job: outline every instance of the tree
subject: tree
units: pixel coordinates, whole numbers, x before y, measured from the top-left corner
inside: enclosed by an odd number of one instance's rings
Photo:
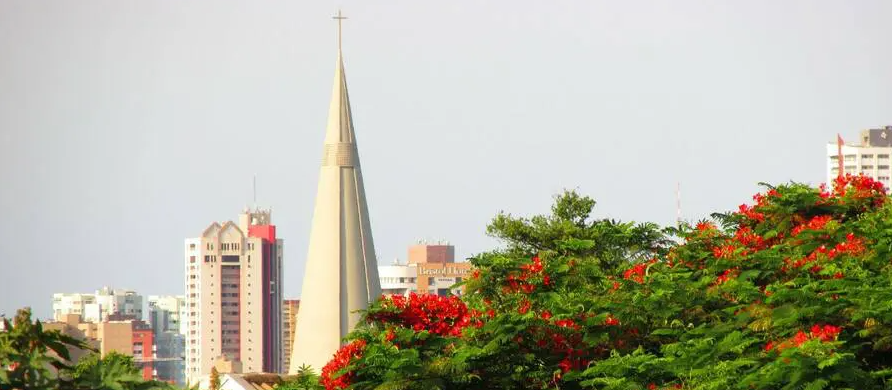
[[[219,373],[216,368],[217,367],[212,367],[211,370],[209,377],[209,390],[219,390],[220,388],[220,380]]]
[[[477,270],[466,284],[468,293],[461,298],[421,296],[384,298],[369,308],[362,323],[321,373],[326,388],[487,389],[646,389],[669,388],[700,389],[809,389],[836,388],[883,389],[892,371],[892,283],[892,209],[882,186],[867,177],[839,178],[831,189],[792,184],[771,187],[754,197],[754,205],[741,205],[736,212],[715,214],[713,220],[666,230],[679,240],[672,245],[656,226],[590,220],[592,200],[570,193],[558,198],[551,215],[524,219],[502,214],[490,225],[489,232],[506,240],[508,247],[472,258]]]
[[[70,359],[69,348],[91,349],[85,342],[66,335],[56,330],[48,331],[44,330],[41,322],[32,320],[30,308],[19,310],[12,324],[4,319],[4,331],[0,331],[0,389],[97,389],[120,390],[167,389],[171,386],[161,382],[142,380],[138,370],[130,357],[113,352],[101,359],[96,352],[83,358],[73,366],[68,363]]]
[[[74,368],[68,385],[75,389],[116,390],[134,390],[171,388],[166,383],[155,381],[147,381],[142,378],[142,373],[131,357],[113,351],[102,357],[96,352],[81,359]]]
[[[275,388],[278,390],[322,390],[324,387],[319,382],[319,377],[309,365],[303,365],[299,367],[296,375],[290,376],[283,378],[284,381]]]
[[[41,389],[57,388],[59,382],[55,372],[71,369],[67,362],[70,358],[68,347],[85,349],[90,348],[81,341],[56,331],[44,331],[40,321],[32,321],[30,307],[18,310],[13,322],[3,319],[5,331],[0,332],[0,369],[0,388],[18,388]]]

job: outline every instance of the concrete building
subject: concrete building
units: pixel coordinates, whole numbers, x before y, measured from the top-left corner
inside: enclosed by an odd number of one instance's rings
[[[158,379],[154,371],[155,358],[155,345],[152,330],[145,322],[137,320],[117,320],[98,322],[82,322],[80,316],[76,314],[69,314],[64,316],[62,321],[47,322],[43,324],[45,330],[57,330],[64,334],[86,341],[89,346],[97,350],[103,357],[112,351],[133,357],[134,362],[141,368],[143,380]],[[90,351],[76,349],[71,351],[71,363],[75,363],[82,357],[90,353]]]
[[[239,215],[239,222],[211,223],[198,238],[185,239],[186,308],[186,377],[189,383],[195,383],[203,375],[207,375],[216,359],[222,356],[241,363],[248,372],[278,372],[282,371],[282,270],[283,240],[276,236],[276,227],[271,222],[271,210],[247,209]]]
[[[153,295],[148,297],[148,307],[147,318],[153,329],[154,333],[158,334],[169,331],[185,334],[186,332],[185,324],[181,319],[185,318],[187,309],[184,295],[172,296],[157,296]]]
[[[131,290],[113,289],[106,286],[92,294],[74,293],[57,293],[53,295],[53,317],[55,321],[63,321],[68,314],[77,314],[86,322],[99,322],[107,320],[111,315],[120,318],[129,318],[139,320],[143,319],[143,300],[142,296]]]
[[[857,142],[849,142],[842,146],[843,164],[844,173],[856,175],[863,174],[883,183],[887,190],[890,189],[892,173],[890,169],[892,162],[890,158],[892,154],[892,126],[885,126],[884,128],[870,129],[861,131]],[[827,160],[826,183],[832,183],[839,173],[839,151],[837,142],[829,142],[827,146]]]
[[[382,293],[386,294],[407,295],[412,292],[419,293],[437,294],[442,296],[452,294],[460,296],[463,292],[463,288],[455,288],[454,285],[461,282],[470,275],[473,269],[470,263],[456,263],[454,257],[454,247],[445,241],[431,242],[419,241],[418,244],[410,246],[408,250],[408,264],[401,264],[396,260],[393,265],[379,266],[379,273],[381,281]]]
[[[299,367],[306,364],[319,371],[340,346],[344,336],[352,330],[361,317],[359,311],[367,308],[370,301],[377,299],[381,291],[361,168],[340,44],[340,21],[339,17],[338,53],[321,166],[301,295],[301,305],[298,316],[289,372],[296,373]]]
[[[151,327],[156,347],[155,354],[156,358],[154,368],[156,377],[160,380],[180,385],[185,385],[185,322],[181,320],[186,318],[186,304],[184,296],[149,296],[147,316]]]
[[[298,310],[299,312],[300,300],[298,299],[287,299],[283,301],[283,310],[282,314],[283,322],[283,352],[284,362],[283,367],[287,370],[290,365],[290,358],[293,346]]]

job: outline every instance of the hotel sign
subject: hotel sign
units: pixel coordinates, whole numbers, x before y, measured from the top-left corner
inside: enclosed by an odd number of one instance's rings
[[[471,268],[457,267],[451,266],[453,267],[433,268],[419,268],[419,275],[462,275],[467,274],[471,272]]]

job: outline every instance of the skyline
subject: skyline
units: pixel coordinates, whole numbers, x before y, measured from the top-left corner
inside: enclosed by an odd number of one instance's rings
[[[252,201],[252,175],[257,174],[259,205],[273,207],[273,221],[289,244],[285,253],[285,298],[299,295],[327,114],[331,61],[336,50],[335,25],[329,18],[340,5],[349,19],[344,25],[344,47],[379,264],[388,264],[418,238],[446,238],[455,244],[459,260],[497,245],[483,233],[487,222],[501,209],[520,216],[547,212],[553,194],[572,187],[599,200],[595,216],[670,224],[675,220],[675,182],[681,182],[683,218],[695,220],[750,200],[736,195],[757,192],[759,181],[820,183],[824,175],[825,145],[839,133],[848,141],[858,130],[892,124],[892,77],[882,66],[892,62],[892,40],[882,24],[892,16],[892,4],[883,1],[720,4],[698,1],[625,4],[556,2],[527,9],[507,7],[507,2],[447,4],[431,8],[405,1],[376,6],[355,2],[302,5],[276,1],[262,3],[124,4],[98,1],[50,6],[11,0],[0,9],[0,98],[0,165],[4,184],[0,190],[0,262],[9,272],[0,281],[0,312],[10,316],[21,306],[32,306],[39,318],[47,317],[53,292],[88,292],[105,285],[156,295],[183,294],[182,240],[196,235],[211,222],[229,219]]]

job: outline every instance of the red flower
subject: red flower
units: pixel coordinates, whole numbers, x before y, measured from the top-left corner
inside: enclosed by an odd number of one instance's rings
[[[352,361],[361,357],[366,344],[365,340],[359,339],[343,346],[335,353],[333,357],[322,369],[320,383],[328,390],[338,390],[345,389],[351,385],[354,378],[355,374],[351,372],[346,372],[337,376],[337,373],[349,366]]]
[[[811,329],[811,337],[820,339],[820,340],[825,342],[830,341],[835,341],[841,331],[841,327],[830,325],[826,325],[822,326],[815,324]]]
[[[545,320],[549,320],[552,316],[552,314],[547,310],[546,310],[542,312],[541,317],[541,318]]]
[[[615,326],[620,324],[619,320],[611,315],[608,315],[604,321],[604,325],[609,326]]]
[[[568,360],[570,359],[563,359],[559,364],[560,370],[561,368],[562,373],[566,373],[567,372],[571,369],[572,365],[572,363]]]
[[[655,390],[657,387],[655,383],[649,383],[647,387],[648,390]]]
[[[518,313],[522,314],[526,314],[529,310],[531,306],[531,302],[527,300],[524,300],[518,309]]]
[[[445,297],[427,294],[420,295],[413,293],[407,298],[396,294],[383,298],[382,307],[392,309],[392,311],[372,313],[368,316],[370,320],[383,322],[412,329],[416,331],[421,331],[425,330],[431,333],[443,336],[457,336],[461,334],[461,330],[470,324],[471,314],[463,302],[456,296]]]
[[[735,250],[735,245],[730,245],[717,246],[713,248],[713,254],[715,258],[722,259],[726,259],[730,258],[733,254]]]
[[[624,279],[628,280],[632,280],[638,283],[643,283],[644,278],[646,271],[647,265],[643,263],[638,263],[631,268],[624,271],[623,275]]]
[[[799,346],[809,340],[809,336],[805,333],[800,330],[797,333],[792,339],[793,344],[798,347]]]
[[[701,232],[709,231],[717,229],[716,228],[716,227],[712,222],[704,221],[702,222],[698,222],[696,225],[696,229]]]
[[[774,343],[773,341],[770,341],[765,345],[764,349],[767,353],[767,351],[771,351],[774,347]]]

